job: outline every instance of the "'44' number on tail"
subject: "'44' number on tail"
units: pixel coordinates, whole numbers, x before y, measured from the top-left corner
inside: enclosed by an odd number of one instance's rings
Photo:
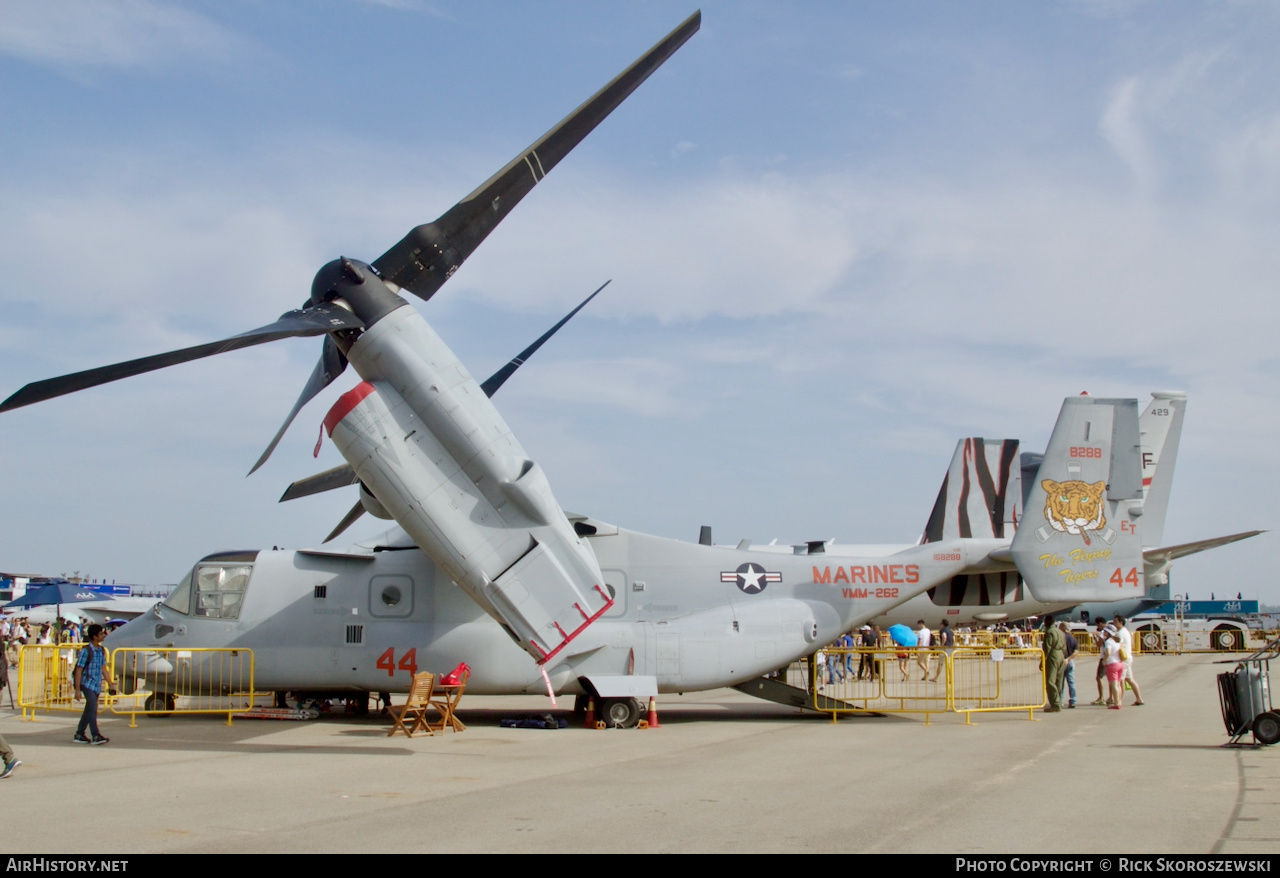
[[[1139,578],[1135,567],[1130,570],[1128,574],[1123,576],[1120,567],[1115,570],[1110,578],[1110,582],[1114,584],[1118,587],[1122,587],[1127,583],[1135,587],[1139,585]]]

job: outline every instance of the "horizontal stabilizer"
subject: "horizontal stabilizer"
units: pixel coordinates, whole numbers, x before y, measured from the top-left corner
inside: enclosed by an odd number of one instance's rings
[[[1030,487],[1026,512],[1010,547],[1013,560],[1036,600],[1069,603],[1141,597],[1145,589],[1143,553],[1138,528],[1142,500],[1141,455],[1137,400],[1079,396],[1065,399],[1034,484]]]
[[[1149,560],[1161,559],[1170,561],[1253,537],[1266,532],[1265,530],[1254,530],[1236,534],[1186,543],[1173,546],[1146,550],[1143,555]]]

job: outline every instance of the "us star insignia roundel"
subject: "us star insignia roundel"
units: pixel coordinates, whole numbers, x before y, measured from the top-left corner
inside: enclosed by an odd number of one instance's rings
[[[763,591],[769,582],[782,582],[782,574],[778,572],[770,572],[758,564],[751,562],[740,565],[735,571],[721,571],[721,582],[734,582],[740,590],[748,594],[755,594]]]

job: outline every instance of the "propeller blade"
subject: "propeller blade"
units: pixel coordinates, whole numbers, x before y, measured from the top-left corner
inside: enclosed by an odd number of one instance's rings
[[[325,539],[322,543],[328,543],[334,539],[342,533],[364,514],[365,510],[363,505],[358,499],[357,502],[330,534]]]
[[[286,490],[278,502],[283,502],[351,485],[357,484],[359,480],[351,466],[346,463],[307,478],[293,482]]]
[[[515,371],[549,339],[612,281],[608,280],[538,339],[481,384],[481,388],[485,393],[487,397],[492,397],[495,393]]]
[[[330,336],[325,336],[321,356],[302,392],[285,420],[258,460],[247,474],[250,475],[263,465],[275,449],[284,434],[302,408],[313,398],[341,374],[347,366],[347,359]]]
[[[418,226],[372,264],[382,277],[427,301],[500,222],[544,176],[699,29],[702,15],[697,11],[659,43],[459,203],[431,223]]]
[[[276,322],[227,339],[44,380],[28,384],[0,404],[0,413],[78,391],[193,360],[290,337],[319,335],[335,331],[363,328],[363,323],[351,313],[336,305],[326,302],[285,313]]]

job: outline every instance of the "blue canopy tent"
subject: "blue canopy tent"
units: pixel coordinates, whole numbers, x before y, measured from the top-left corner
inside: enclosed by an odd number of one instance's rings
[[[113,599],[110,596],[93,590],[82,584],[75,584],[63,580],[36,585],[28,588],[24,596],[9,602],[2,609],[7,613],[19,609],[53,605],[57,607],[57,616],[61,618],[61,604],[67,604],[108,601]]]

